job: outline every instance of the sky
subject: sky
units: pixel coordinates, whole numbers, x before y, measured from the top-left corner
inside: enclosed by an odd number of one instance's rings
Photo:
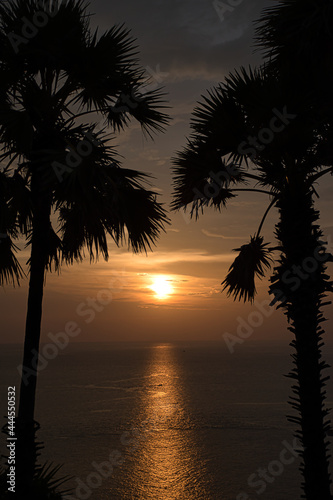
[[[62,269],[61,274],[48,274],[44,298],[42,341],[48,342],[51,334],[63,333],[69,323],[76,323],[80,332],[72,342],[107,341],[131,341],[216,340],[225,345],[225,334],[237,335],[241,328],[253,339],[283,339],[289,336],[282,312],[269,309],[268,280],[259,281],[257,302],[253,305],[236,302],[221,292],[221,284],[235,256],[234,249],[247,242],[256,231],[269,201],[265,195],[243,193],[228,204],[228,208],[221,213],[208,210],[196,222],[182,212],[169,214],[172,223],[161,236],[152,253],[135,255],[126,248],[118,248],[110,240],[110,260],[90,264],[89,260]],[[137,40],[142,65],[150,76],[152,85],[163,86],[169,102],[172,121],[164,134],[159,134],[153,141],[144,139],[139,126],[135,124],[115,138],[114,143],[123,157],[122,162],[125,167],[139,170],[154,175],[153,185],[166,209],[170,207],[172,188],[172,158],[185,146],[190,130],[190,115],[202,95],[222,81],[236,67],[260,64],[260,55],[253,47],[254,21],[259,18],[262,9],[276,2],[264,0],[212,2],[207,0],[151,0],[111,2],[104,0],[91,1],[92,27],[98,26],[101,33],[114,25],[125,24]],[[18,289],[7,287],[1,290],[2,343],[23,343],[28,284],[26,279]],[[316,205],[321,212],[321,223],[327,237],[333,239],[332,202],[331,195],[333,182],[331,178],[318,185],[319,200]],[[273,210],[266,221],[263,233],[267,242],[274,242],[274,225],[277,220],[277,212]],[[24,264],[28,258],[28,250],[20,252],[20,260]],[[331,306],[326,311],[326,316],[333,317]],[[222,12],[222,3],[228,7]]]

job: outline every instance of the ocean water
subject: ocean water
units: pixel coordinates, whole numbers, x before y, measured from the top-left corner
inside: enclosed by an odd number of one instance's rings
[[[70,499],[113,500],[295,500],[301,497],[298,453],[292,426],[285,417],[292,412],[287,403],[291,381],[283,376],[291,368],[290,347],[248,340],[242,345],[236,346],[235,354],[230,354],[222,343],[136,343],[82,344],[70,345],[40,371],[36,418],[42,426],[38,436],[46,445],[41,459],[64,465],[61,472],[74,478],[67,484],[73,488]],[[14,346],[5,346],[1,354],[1,415],[5,415],[7,386],[15,384],[19,390],[19,377],[16,367],[21,361],[21,349]],[[328,388],[328,405],[332,407],[333,393],[331,382]],[[325,357],[332,363],[332,350],[326,349]],[[4,437],[0,447],[3,454]]]

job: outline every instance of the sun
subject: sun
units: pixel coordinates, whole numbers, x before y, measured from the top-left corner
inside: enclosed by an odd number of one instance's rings
[[[156,298],[161,299],[165,299],[169,297],[169,295],[173,293],[173,288],[171,284],[170,279],[164,276],[158,275],[153,278],[153,284],[149,287],[155,292]]]

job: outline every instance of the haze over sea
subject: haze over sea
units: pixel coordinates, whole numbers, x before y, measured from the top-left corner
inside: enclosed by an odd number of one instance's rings
[[[42,458],[63,465],[62,473],[75,476],[69,484],[79,490],[70,497],[95,500],[252,500],[256,499],[293,500],[300,498],[298,459],[290,450],[294,444],[292,426],[285,417],[293,411],[286,402],[290,392],[291,380],[282,376],[292,368],[288,340],[284,338],[285,344],[247,340],[243,345],[237,345],[234,354],[230,354],[223,343],[137,343],[71,344],[40,372],[37,400],[36,418],[41,424],[39,439],[46,443]],[[19,376],[16,368],[21,362],[21,346],[5,345],[1,354],[1,415],[5,415],[7,386],[14,384],[19,392]],[[332,385],[329,381],[327,406],[332,407],[333,396]],[[325,349],[326,360],[332,365],[333,348]],[[259,469],[266,469],[266,479],[259,478]],[[113,470],[111,475],[110,453],[114,459]],[[3,434],[0,451],[4,453],[4,438]],[[97,471],[102,462],[106,463]]]

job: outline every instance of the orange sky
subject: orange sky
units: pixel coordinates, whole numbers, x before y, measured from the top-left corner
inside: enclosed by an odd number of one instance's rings
[[[126,248],[118,249],[110,242],[110,261],[91,264],[87,260],[82,264],[63,268],[61,275],[48,275],[45,296],[42,340],[47,341],[49,332],[61,332],[69,321],[77,322],[82,332],[72,341],[141,340],[222,340],[225,332],[236,333],[240,317],[246,322],[251,312],[259,310],[257,306],[234,302],[221,293],[221,283],[235,255],[232,250],[247,242],[256,231],[269,201],[264,195],[246,194],[231,201],[225,211],[221,214],[208,210],[196,223],[181,213],[171,215],[171,225],[161,237],[153,253],[133,256]],[[259,56],[252,53],[251,41],[253,34],[251,23],[268,1],[243,2],[222,24],[210,2],[156,2],[145,0],[139,4],[131,0],[117,3],[99,0],[94,2],[95,20],[104,29],[121,22],[132,28],[141,50],[141,63],[153,76],[156,84],[164,86],[170,101],[172,121],[165,134],[157,136],[154,142],[143,139],[139,126],[135,124],[112,141],[123,157],[123,166],[154,174],[153,183],[166,207],[170,205],[172,188],[171,159],[185,144],[189,129],[190,114],[203,93],[224,78],[228,71],[242,64],[256,63]],[[21,288],[0,290],[1,298],[2,342],[23,342],[27,292],[27,280]],[[333,178],[329,177],[318,186],[320,197],[318,206],[322,214],[321,222],[326,234],[333,240],[332,199]],[[272,312],[264,320],[262,325],[254,329],[253,338],[272,338],[286,334],[286,324],[281,312]],[[164,275],[174,289],[169,297],[159,298],[150,288],[156,275]],[[274,242],[273,231],[277,213],[273,211],[266,222],[263,233],[267,242]],[[258,282],[258,304],[268,300],[268,281]],[[112,300],[104,306],[95,302],[94,318],[87,301],[109,300],[112,292]],[[19,256],[23,264],[29,256],[24,249]],[[328,315],[333,316],[332,306],[326,309]],[[145,15],[148,7],[151,16]]]
[[[221,293],[221,283],[234,257],[232,249],[247,241],[246,234],[256,229],[252,222],[261,211],[258,205],[244,207],[241,203],[232,214],[208,214],[197,222],[187,223],[179,213],[173,217],[173,224],[152,253],[133,255],[124,248],[118,249],[110,242],[111,249],[109,262],[89,263],[88,259],[81,264],[63,268],[61,274],[48,274],[45,292],[42,341],[48,342],[50,332],[54,334],[64,331],[67,322],[76,322],[82,332],[71,341],[76,342],[98,341],[143,340],[169,341],[174,340],[220,340],[223,345],[225,333],[236,334],[241,321],[248,324],[250,315],[261,311],[261,307],[268,311],[268,281],[258,282],[257,304],[253,305],[236,302]],[[27,291],[27,280],[18,288],[6,287],[1,293],[2,336],[2,342],[22,342],[24,337],[24,326]],[[252,339],[281,337],[286,335],[286,324],[282,312],[271,311],[262,315],[262,324],[253,328]],[[172,289],[171,293],[161,297],[151,289],[158,276],[164,276]],[[223,222],[231,219],[243,236],[228,236],[232,231],[228,224],[223,230]],[[273,219],[276,214],[272,214],[266,232],[271,233]],[[326,310],[332,316],[332,306]]]

